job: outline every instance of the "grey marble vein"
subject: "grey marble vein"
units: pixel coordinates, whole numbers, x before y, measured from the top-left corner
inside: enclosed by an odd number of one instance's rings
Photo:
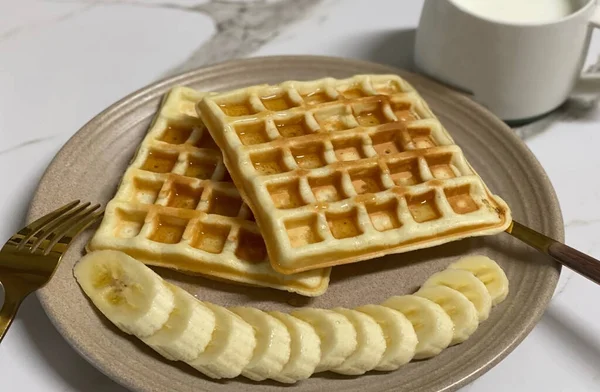
[[[575,219],[569,221],[565,223],[565,227],[570,228],[587,226],[596,224],[600,223],[600,219],[591,219],[587,220]]]
[[[12,28],[0,34],[0,43],[5,40],[19,35],[23,33],[31,31],[73,18],[90,9],[96,6],[95,2],[94,3],[86,4],[74,10],[61,14],[49,19]]]
[[[55,135],[51,135],[43,137],[31,139],[17,144],[5,149],[1,150],[0,151],[0,156],[10,153],[25,147],[37,144],[57,138],[60,135],[56,134],[53,134]]]
[[[108,0],[99,3],[132,5],[153,8],[163,8],[174,9],[205,14],[213,19],[216,29],[215,34],[193,51],[185,61],[163,73],[160,78],[183,72],[198,67],[248,55],[255,51],[281,33],[285,28],[307,16],[312,9],[323,0],[250,0],[246,1],[232,0],[213,0],[203,3],[185,5],[167,0],[161,3],[148,3],[138,0]]]
[[[283,0],[272,3],[264,1],[256,1],[248,3],[242,3],[218,0],[214,0],[207,3],[195,6],[189,9],[208,15],[213,18],[217,31],[211,38],[200,46],[181,64],[167,71],[164,76],[186,71],[204,65],[219,62],[234,58],[246,56],[255,51],[278,35],[285,28],[306,16],[311,9],[318,4],[321,0]]]
[[[553,298],[553,300],[554,300],[562,294],[563,294],[569,283],[575,275],[575,272],[571,271],[568,271],[565,278],[564,283],[562,283],[561,287],[558,288]]]

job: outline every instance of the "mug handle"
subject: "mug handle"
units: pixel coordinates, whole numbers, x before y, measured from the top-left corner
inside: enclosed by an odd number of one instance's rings
[[[581,74],[574,87],[573,91],[573,95],[584,96],[600,96],[600,70],[596,70],[591,72]],[[595,5],[595,8],[588,23],[590,28],[600,28],[600,5]]]

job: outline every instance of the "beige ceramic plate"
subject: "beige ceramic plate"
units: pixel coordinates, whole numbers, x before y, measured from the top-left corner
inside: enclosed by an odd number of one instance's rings
[[[473,102],[424,78],[376,64],[340,59],[303,56],[260,58],[230,62],[194,71],[153,85],[131,95],[107,109],[79,131],[56,156],[41,181],[28,216],[30,221],[74,199],[105,203],[112,197],[121,175],[146,129],[163,93],[176,84],[183,84],[202,90],[224,90],[265,82],[274,83],[289,79],[313,79],[327,76],[344,77],[359,73],[397,73],[409,80],[422,94],[494,192],[500,194],[511,206],[516,219],[559,240],[563,240],[563,223],[557,200],[552,187],[542,168],[527,148],[503,123]],[[470,239],[423,251],[390,256],[333,269],[330,287],[326,294],[312,301],[270,289],[250,288],[188,277],[163,270],[158,272],[202,299],[226,306],[244,304],[266,309],[290,310],[295,306],[313,305],[318,307],[351,306],[380,302],[392,295],[412,292],[432,273],[442,269],[459,256],[476,253],[486,254],[499,262],[510,279],[511,291],[507,300],[498,307],[467,342],[446,350],[433,359],[412,363],[392,373],[372,373],[354,378],[338,376],[328,373],[318,375],[291,388],[295,391],[452,391],[479,376],[507,355],[531,330],[542,314],[554,290],[560,270],[557,265],[505,234],[490,238]],[[72,277],[72,268],[92,232],[88,231],[77,240],[63,260],[52,281],[38,295],[47,313],[61,333],[79,353],[110,377],[135,391],[265,391],[284,390],[280,385],[273,383],[254,383],[241,378],[224,382],[213,382],[186,366],[169,364],[136,340],[119,332],[92,307]]]

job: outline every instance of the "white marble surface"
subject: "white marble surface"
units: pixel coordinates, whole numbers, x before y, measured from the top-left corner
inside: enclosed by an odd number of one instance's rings
[[[410,66],[412,41],[422,1],[404,0],[270,0],[203,1],[199,0],[13,1],[0,1],[0,181],[4,189],[0,204],[0,238],[7,238],[22,225],[30,198],[43,171],[56,152],[79,127],[108,105],[134,90],[175,72],[234,57],[282,54],[324,54],[367,59],[402,66]],[[470,392],[531,391],[600,391],[600,308],[596,304],[600,288],[566,269],[551,304],[541,322],[523,343],[494,369],[462,390]],[[600,259],[600,239],[595,235],[600,228],[600,182],[597,175],[600,164],[600,109],[592,105],[572,105],[541,122],[518,131],[545,167],[557,191],[564,213],[567,243]],[[52,327],[34,295],[22,307],[14,325],[0,347],[0,378],[3,391],[125,391],[79,357]],[[594,36],[586,64],[593,64],[600,53],[600,40]]]

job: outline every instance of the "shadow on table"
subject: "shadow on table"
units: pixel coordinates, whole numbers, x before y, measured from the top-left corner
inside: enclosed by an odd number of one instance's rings
[[[353,57],[396,67],[407,70],[413,70],[414,43],[416,34],[416,29],[406,29],[400,30],[366,33],[362,34],[358,37],[349,36],[347,40],[358,41],[360,44],[353,55]]]
[[[51,369],[61,378],[75,390],[94,392],[106,391],[117,392],[128,392],[128,390],[111,380],[79,356],[76,352],[61,336],[49,320],[36,296],[32,294],[24,302],[17,315],[17,322],[21,321],[24,330],[32,344]],[[7,337],[10,338],[10,329]]]
[[[600,363],[600,337],[594,335],[580,326],[577,321],[567,314],[559,312],[558,310],[550,306],[546,311],[543,317],[544,322],[554,333],[558,337],[576,352],[578,357],[582,359],[581,363],[587,363],[593,373],[598,373],[598,363]]]

